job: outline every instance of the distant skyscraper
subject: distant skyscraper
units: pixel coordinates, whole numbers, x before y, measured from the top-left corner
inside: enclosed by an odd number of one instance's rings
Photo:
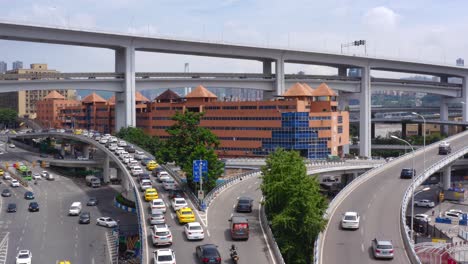
[[[458,66],[462,66],[463,68],[464,64],[464,59],[460,58],[459,57],[456,61],[456,65]]]
[[[7,70],[7,63],[3,61],[0,61],[0,73],[5,73]]]
[[[12,63],[12,70],[23,69],[23,62],[19,61],[16,61]]]
[[[349,68],[348,75],[350,77],[361,77],[361,69],[359,68]]]

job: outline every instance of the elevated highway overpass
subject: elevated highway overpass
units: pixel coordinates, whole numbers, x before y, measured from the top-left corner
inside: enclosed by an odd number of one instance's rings
[[[371,156],[370,140],[371,108],[371,86],[375,85],[377,89],[405,90],[410,85],[414,91],[421,88],[426,92],[443,93],[448,98],[454,98],[460,101],[468,102],[468,69],[454,66],[432,64],[421,62],[369,57],[354,56],[348,55],[310,51],[220,43],[213,43],[182,39],[174,39],[140,35],[66,28],[62,27],[50,27],[4,21],[0,25],[0,39],[31,42],[91,47],[111,49],[115,51],[115,73],[123,74],[124,79],[118,79],[101,81],[97,79],[79,80],[73,81],[77,84],[84,82],[96,89],[104,89],[116,91],[116,130],[124,127],[136,125],[135,95],[137,88],[137,77],[135,73],[135,51],[157,52],[252,60],[261,62],[263,66],[262,74],[272,75],[272,67],[275,67],[275,78],[271,80],[256,80],[249,84],[250,87],[266,87],[260,83],[274,83],[270,93],[274,95],[280,95],[285,92],[286,84],[285,63],[295,63],[328,66],[337,68],[338,75],[346,77],[348,68],[360,68],[362,79],[354,81],[349,80],[341,82],[354,82],[351,86],[355,88],[352,92],[359,97],[362,109],[360,113],[360,137],[361,143],[360,155],[365,156]],[[443,84],[437,85],[401,83],[401,80],[377,80],[371,78],[371,70],[390,71],[424,74],[440,76]],[[454,87],[447,83],[448,77],[457,77],[462,79],[462,87]],[[37,89],[51,89],[63,87],[66,83],[66,79],[55,85],[43,84]],[[462,113],[464,121],[468,121],[468,108],[465,104]],[[341,89],[339,83],[332,83],[336,89]],[[149,83],[153,82],[152,78],[140,81]],[[154,88],[159,80],[154,80],[154,84],[147,84]],[[104,84],[102,82],[113,82],[113,87]],[[8,86],[13,84],[9,83],[2,88],[6,91]],[[222,82],[212,84],[221,86]],[[181,82],[179,86],[188,86]],[[47,84],[49,81],[39,80]],[[197,80],[196,84],[204,84]],[[242,80],[235,80],[240,84]]]
[[[47,133],[33,133],[9,135],[7,136],[12,139],[29,138],[50,137],[65,138],[89,144],[106,154],[108,159],[114,162],[122,174],[121,183],[124,189],[128,193],[133,193],[135,202],[137,206],[137,214],[140,232],[140,236],[142,248],[142,263],[146,264],[151,262],[152,257],[150,247],[150,241],[148,225],[146,219],[148,219],[148,212],[146,207],[146,203],[144,203],[138,189],[138,187],[134,180],[125,166],[118,158],[103,145],[93,139],[78,135],[63,133],[49,132]]]
[[[411,263],[406,250],[409,250],[402,234],[401,217],[400,213],[404,196],[412,181],[399,178],[401,168],[412,168],[413,154],[408,154],[381,166],[361,176],[349,185],[333,200],[327,213],[329,221],[326,229],[319,240],[319,263],[378,263],[372,257],[370,249],[372,239],[376,238],[392,240],[395,250],[394,263]],[[436,164],[451,156],[444,156],[438,155],[438,144],[432,144],[425,148],[425,162],[423,147],[414,153],[415,168],[419,178],[425,168],[429,168],[431,164]],[[361,216],[361,228],[354,232],[344,231],[339,228],[342,215],[347,211],[357,211]],[[464,132],[446,139],[452,146],[453,154],[461,150],[466,150],[466,143],[468,139],[468,132]]]

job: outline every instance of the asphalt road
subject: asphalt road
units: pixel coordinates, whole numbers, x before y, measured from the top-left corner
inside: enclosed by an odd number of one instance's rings
[[[405,264],[409,263],[400,232],[400,219],[401,203],[405,192],[412,181],[408,179],[400,179],[401,168],[412,168],[412,158],[405,161],[395,161],[387,163],[384,170],[359,186],[339,205],[334,213],[330,218],[330,222],[323,238],[323,246],[322,263],[330,264],[339,263],[371,263],[378,262],[372,258],[371,240],[375,238],[391,240],[395,249],[393,263],[400,263]],[[361,216],[360,229],[355,231],[340,230],[341,215],[347,211],[357,211]],[[438,154],[438,145],[426,149],[426,168],[445,157]],[[468,132],[461,137],[447,140],[452,142],[452,151],[456,151],[466,146],[468,139]],[[415,156],[415,168],[418,174],[423,173],[423,152]]]
[[[259,188],[262,179],[256,177],[250,177],[220,193],[210,206],[208,212],[208,225],[212,240],[216,241],[225,263],[230,263],[229,253],[229,249],[232,243],[237,246],[240,259],[240,263],[245,263],[266,264],[273,263],[259,221],[259,205],[262,194]],[[246,216],[249,221],[250,236],[248,240],[232,240],[228,220],[234,215],[239,215]],[[241,196],[247,196],[254,199],[253,213],[237,213],[234,208],[237,203],[237,199]]]
[[[40,212],[29,212],[27,209],[30,201],[24,199],[23,196],[26,189],[22,187],[16,188],[7,187],[13,192],[12,197],[1,197],[0,201],[2,205],[0,212],[1,219],[0,224],[0,230],[9,232],[8,264],[13,262],[18,251],[22,249],[31,249],[34,263],[55,263],[55,261],[64,259],[69,260],[73,263],[104,263],[105,232],[111,230],[96,225],[96,218],[103,216],[110,216],[121,221],[121,225],[135,225],[137,220],[136,215],[122,211],[113,206],[113,199],[117,192],[114,188],[108,187],[93,189],[86,186],[83,180],[76,180],[51,172],[57,177],[55,181],[40,180],[38,185],[31,184],[28,189],[33,191],[35,195],[34,201],[39,202]],[[78,225],[78,217],[68,216],[68,210],[71,203],[80,200],[83,204],[83,211],[91,212],[92,223],[88,225]],[[26,152],[19,149],[13,149],[11,153],[6,153],[0,156],[0,162],[6,161],[11,164],[17,161],[21,161],[21,156]],[[91,195],[99,198],[100,204],[95,207],[86,207],[86,201]],[[6,213],[6,207],[8,202],[16,202],[18,209],[16,213]],[[0,189],[4,189],[10,184],[6,181],[1,180]],[[37,172],[42,171],[42,168],[35,167],[32,171]]]

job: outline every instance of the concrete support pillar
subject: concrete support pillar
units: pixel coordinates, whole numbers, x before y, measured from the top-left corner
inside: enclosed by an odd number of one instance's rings
[[[109,156],[107,155],[105,155],[103,167],[103,182],[107,184],[108,183],[110,182],[109,167]]]
[[[126,175],[119,169],[117,169],[117,177],[122,180],[121,181],[122,191],[122,195],[127,199],[133,201],[135,201],[136,198],[135,198],[133,190],[132,190],[130,181]]]
[[[264,61],[263,62],[263,74],[266,75],[272,75],[272,61],[270,60],[266,60]]]
[[[363,67],[362,70],[361,84],[360,101],[360,118],[359,137],[360,145],[359,154],[360,156],[371,157],[371,96],[370,67]]]
[[[133,46],[117,49],[115,52],[115,71],[119,73],[124,73],[125,77],[124,88],[124,92],[116,93],[115,116],[115,130],[118,131],[121,127],[136,126],[136,115],[135,94],[136,90],[135,85],[135,50]]]
[[[90,153],[90,147],[89,145],[85,145],[84,147],[83,145],[83,151],[82,156],[87,159],[89,159]]]
[[[462,79],[462,101],[464,102],[462,105],[462,112],[463,122],[468,122],[468,76],[463,76]]]
[[[350,152],[350,148],[349,144],[345,144],[347,145],[343,145],[343,155],[349,154]]]
[[[338,109],[342,111],[344,111],[349,105],[349,93],[345,93],[340,91],[338,97]]]
[[[406,139],[407,135],[407,123],[403,122],[402,125],[402,136],[401,134],[402,139]]]
[[[284,69],[284,58],[280,58],[276,60],[275,61],[275,66],[276,86],[276,95],[278,95],[280,96],[284,94],[286,88],[285,87],[285,81],[284,74],[285,76]]]
[[[418,126],[418,136],[423,136],[423,124],[419,123]]]
[[[375,138],[375,123],[371,123],[371,139]]]
[[[443,121],[448,121],[449,114],[448,107],[447,99],[443,98],[445,99],[442,99],[440,107],[440,120]],[[447,125],[441,125],[440,127],[442,136],[443,135],[447,135],[448,133],[448,129]]]
[[[347,76],[347,67],[341,67],[343,66],[339,67],[338,68],[338,76]]]
[[[443,190],[448,190],[451,186],[451,166],[448,166],[444,168],[443,175]]]

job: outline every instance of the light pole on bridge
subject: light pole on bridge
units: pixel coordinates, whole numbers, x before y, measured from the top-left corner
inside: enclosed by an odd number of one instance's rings
[[[415,194],[414,192],[415,188],[414,183],[415,171],[414,166],[415,168],[415,152],[413,146],[407,141],[393,135],[392,134],[391,138],[401,141],[410,146],[412,150],[412,165],[411,172],[412,178],[411,189],[412,194],[411,207],[411,240],[414,244],[414,198]]]
[[[426,148],[425,150],[426,142],[426,119],[422,115],[415,112],[412,112],[412,114],[421,117],[423,120],[423,147],[424,145],[423,154],[424,158],[423,159],[423,171],[425,171],[426,153]]]

